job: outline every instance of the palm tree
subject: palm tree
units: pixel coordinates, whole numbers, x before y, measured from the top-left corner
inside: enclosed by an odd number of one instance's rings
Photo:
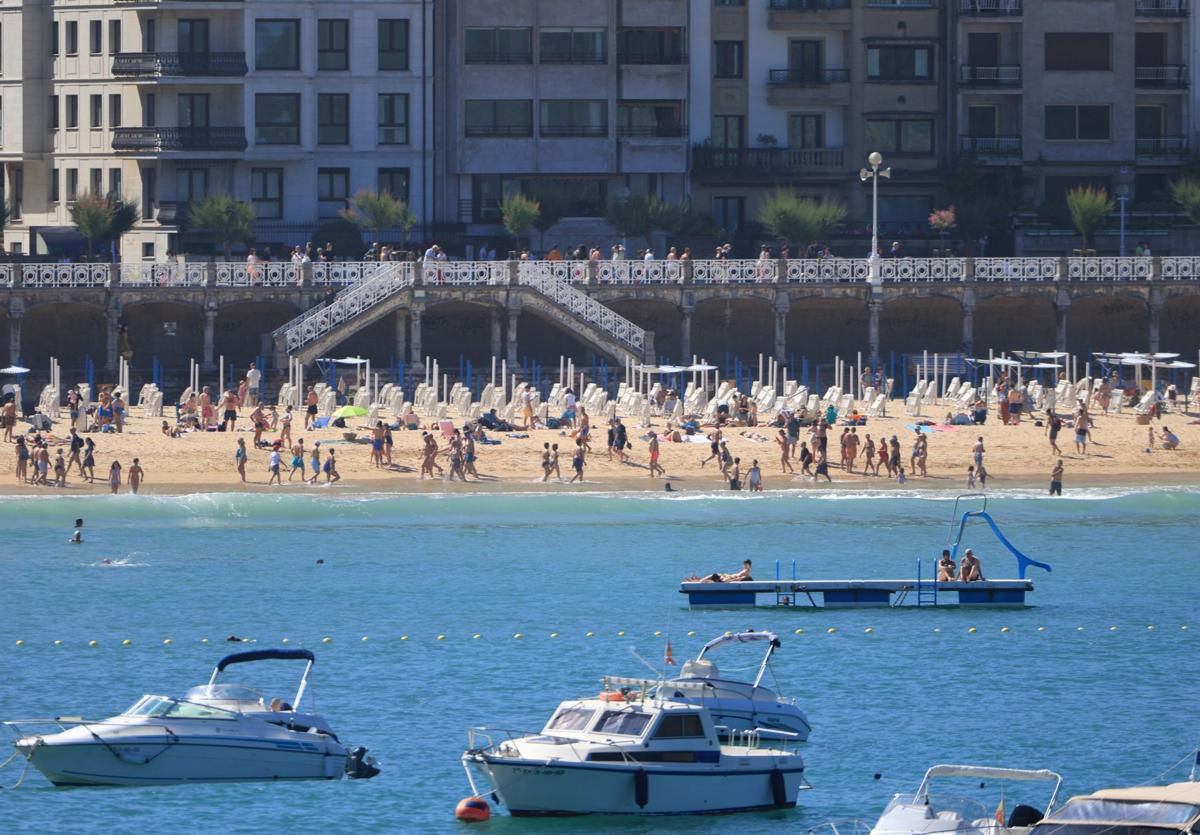
[[[772,236],[787,244],[797,243],[802,249],[808,242],[824,240],[830,230],[842,224],[847,214],[846,206],[832,201],[818,201],[799,197],[794,192],[780,190],[770,197],[761,206],[758,217],[759,221]]]
[[[111,233],[113,226],[113,209],[107,198],[87,192],[80,194],[69,210],[72,222],[78,232],[88,241],[88,257],[92,258],[95,242],[107,238]]]
[[[233,243],[247,243],[253,236],[253,223],[256,215],[253,206],[225,194],[210,196],[189,204],[187,212],[187,221],[190,227],[207,230],[214,236],[215,240],[222,244],[225,258],[230,259]]]
[[[519,193],[503,198],[500,206],[502,221],[507,231],[513,236],[516,248],[520,248],[520,237],[525,234],[536,224],[541,213],[540,203],[536,200]]]
[[[1067,206],[1072,223],[1083,238],[1083,250],[1089,250],[1094,234],[1101,226],[1106,216],[1116,207],[1105,189],[1087,186],[1069,190],[1066,195]]]
[[[342,217],[354,223],[360,227],[371,231],[376,240],[382,237],[385,231],[393,227],[399,227],[401,231],[401,247],[406,243],[408,232],[416,222],[416,218],[406,202],[393,196],[389,191],[378,192],[368,189],[362,189],[351,198],[350,205],[341,212]]]

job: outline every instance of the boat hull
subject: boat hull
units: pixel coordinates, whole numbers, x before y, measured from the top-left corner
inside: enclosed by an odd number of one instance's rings
[[[347,752],[341,746],[269,740],[182,738],[175,742],[152,738],[135,742],[55,744],[29,738],[18,741],[17,747],[44,776],[56,786],[137,786],[166,785],[195,782],[220,782],[337,779],[344,773]]]
[[[485,754],[471,760],[487,775],[501,801],[515,817],[597,814],[712,814],[742,812],[794,806],[803,780],[803,766],[786,757],[742,768],[704,765],[688,766],[652,763],[634,764],[584,764],[493,757]]]

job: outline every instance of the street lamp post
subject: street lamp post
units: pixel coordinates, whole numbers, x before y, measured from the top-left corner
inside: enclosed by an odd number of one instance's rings
[[[869,258],[873,260],[877,259],[879,247],[878,240],[878,182],[880,177],[891,179],[891,167],[880,170],[883,160],[882,155],[878,152],[873,152],[868,156],[869,171],[865,168],[860,169],[860,180],[865,183],[868,179],[872,180],[872,238]]]
[[[1129,199],[1130,191],[1130,184],[1132,180],[1132,173],[1128,167],[1122,167],[1118,172],[1115,190],[1120,207],[1120,232],[1119,251],[1120,257],[1126,257],[1126,205]]]

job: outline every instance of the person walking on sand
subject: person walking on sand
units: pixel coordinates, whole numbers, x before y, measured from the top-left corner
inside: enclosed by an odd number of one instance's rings
[[[83,477],[86,470],[86,476],[89,482],[94,483],[95,479],[94,471],[95,463],[95,442],[90,438],[86,438],[80,473]]]
[[[252,407],[257,405],[259,388],[262,376],[256,364],[251,363],[248,368],[245,378],[247,385],[247,391],[245,399],[245,405]]]
[[[54,470],[55,474],[54,485],[58,487],[66,487],[66,480],[67,470],[61,449],[56,452],[54,464]]]
[[[1076,453],[1086,455],[1088,435],[1087,417],[1081,411],[1077,415],[1074,422],[1075,440]]]
[[[741,491],[740,468],[740,457],[736,457],[733,462],[728,479],[730,490],[737,491]]]
[[[807,475],[815,477],[811,469],[813,458],[811,451],[809,450],[807,442],[801,442],[798,458],[801,464],[801,475]]]
[[[871,474],[878,475],[878,462],[876,459],[876,444],[868,432],[865,437],[864,450],[864,475]]]
[[[896,435],[892,435],[889,444],[889,476],[894,475],[900,471],[901,467],[901,451],[900,444]]]
[[[1050,444],[1052,453],[1058,456],[1062,454],[1057,444],[1057,438],[1062,428],[1062,420],[1055,412],[1049,411],[1047,415],[1046,425],[1046,429]]]
[[[340,480],[340,475],[337,471],[335,457],[335,450],[331,448],[328,452],[323,466],[326,477],[327,483],[335,482]]]
[[[984,440],[982,436],[978,436],[976,442],[972,448],[972,453],[973,461],[977,474],[983,470],[983,463],[985,451]]]
[[[758,460],[754,459],[748,471],[748,483],[750,492],[763,492],[763,486],[762,475]]]
[[[550,446],[549,442],[544,442],[541,458],[541,465],[543,472],[542,482],[547,482],[549,478],[551,470],[551,459]]]
[[[561,481],[561,473],[559,459],[559,448],[557,443],[553,443],[551,447],[550,467],[557,481]]]
[[[701,461],[701,469],[710,461],[715,460],[719,462],[721,458],[720,452],[721,432],[718,428],[708,435],[708,439],[710,442],[710,456]]]
[[[84,445],[83,439],[79,435],[75,427],[70,428],[69,443],[69,448],[70,452],[69,457],[66,462],[68,472],[73,464],[77,466],[82,476],[82,468],[81,451]]]
[[[916,464],[920,471],[921,477],[927,477],[928,440],[928,436],[924,433],[920,433],[917,439],[918,452]]]
[[[856,428],[851,428],[845,439],[845,453],[846,469],[853,474],[858,451],[860,440],[857,434]]]
[[[1062,496],[1062,481],[1064,470],[1063,460],[1060,457],[1052,470],[1049,491],[1050,496]]]
[[[3,441],[11,443],[14,440],[13,431],[16,421],[16,407],[14,398],[4,404],[2,413],[0,413],[0,420],[3,424]]]
[[[238,406],[237,397],[233,390],[227,390],[224,395],[223,402],[223,421],[226,431],[230,432],[234,431],[238,414],[237,410]]]
[[[776,443],[780,447],[781,459],[781,472],[795,473],[789,459],[790,443],[786,430],[781,428],[778,432]]]
[[[372,435],[370,459],[371,463],[377,468],[382,468],[383,464],[383,455],[385,428],[382,420],[377,420],[375,427],[372,430]]]
[[[253,441],[253,446],[256,450],[262,445],[262,434],[268,427],[268,421],[261,405],[255,407],[250,416],[251,421],[254,434]]]
[[[815,469],[814,482],[818,481],[821,476],[824,476],[827,482],[833,481],[829,475],[827,455],[825,451],[818,449],[816,456],[816,465]]]
[[[306,407],[304,429],[307,431],[313,429],[318,413],[318,406],[319,398],[315,391],[313,386],[309,385],[307,391],[305,403]]]
[[[648,445],[649,457],[649,474],[651,478],[665,475],[665,470],[659,465],[660,445],[657,433],[651,429]]]
[[[449,470],[447,476],[447,481],[452,481],[457,474],[459,480],[465,482],[466,478],[463,468],[463,448],[461,435],[459,430],[455,429],[453,434],[449,441]]]
[[[302,482],[305,481],[305,454],[303,438],[300,438],[297,444],[292,447],[292,455],[291,468],[289,474],[289,483],[297,472],[300,473]]]
[[[246,472],[247,452],[244,438],[239,438],[237,442],[237,447],[235,451],[235,463],[242,482],[246,483]]]
[[[270,477],[268,483],[268,487],[272,484],[282,485],[281,472],[282,462],[282,458],[279,445],[277,444],[272,447],[269,459],[269,467]]]
[[[315,484],[321,472],[320,442],[316,441],[311,451],[310,467],[312,474],[308,481],[309,484]]]
[[[475,436],[473,428],[469,426],[464,434],[464,472],[470,474],[478,481],[480,477],[475,466],[476,455],[475,450]]]
[[[139,462],[139,459],[135,457],[128,472],[128,482],[133,493],[137,494],[141,485],[144,481],[145,473]]]
[[[573,483],[577,480],[582,484],[586,455],[584,447],[581,441],[576,439],[576,448],[572,460],[572,466],[575,473],[572,478],[568,483]]]
[[[733,461],[733,457],[725,440],[723,438],[720,444],[721,461],[720,459],[722,475],[727,478],[729,477],[728,471]]]
[[[293,411],[292,407],[289,403],[280,419],[280,440],[284,447],[290,449],[292,445],[292,433]]]
[[[25,482],[28,478],[28,465],[30,453],[23,436],[18,436],[16,440],[16,467],[15,474],[18,482]]]
[[[110,488],[112,494],[118,494],[121,483],[121,466],[118,460],[114,460],[110,468],[109,479]]]

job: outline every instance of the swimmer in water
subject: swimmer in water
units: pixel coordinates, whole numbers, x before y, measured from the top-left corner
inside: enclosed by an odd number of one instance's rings
[[[69,543],[74,544],[80,544],[83,542],[82,537],[82,529],[84,522],[82,518],[76,518],[73,532],[69,540]]]
[[[103,561],[103,565],[104,565],[108,566],[113,564],[111,560],[112,559],[105,558]]]

